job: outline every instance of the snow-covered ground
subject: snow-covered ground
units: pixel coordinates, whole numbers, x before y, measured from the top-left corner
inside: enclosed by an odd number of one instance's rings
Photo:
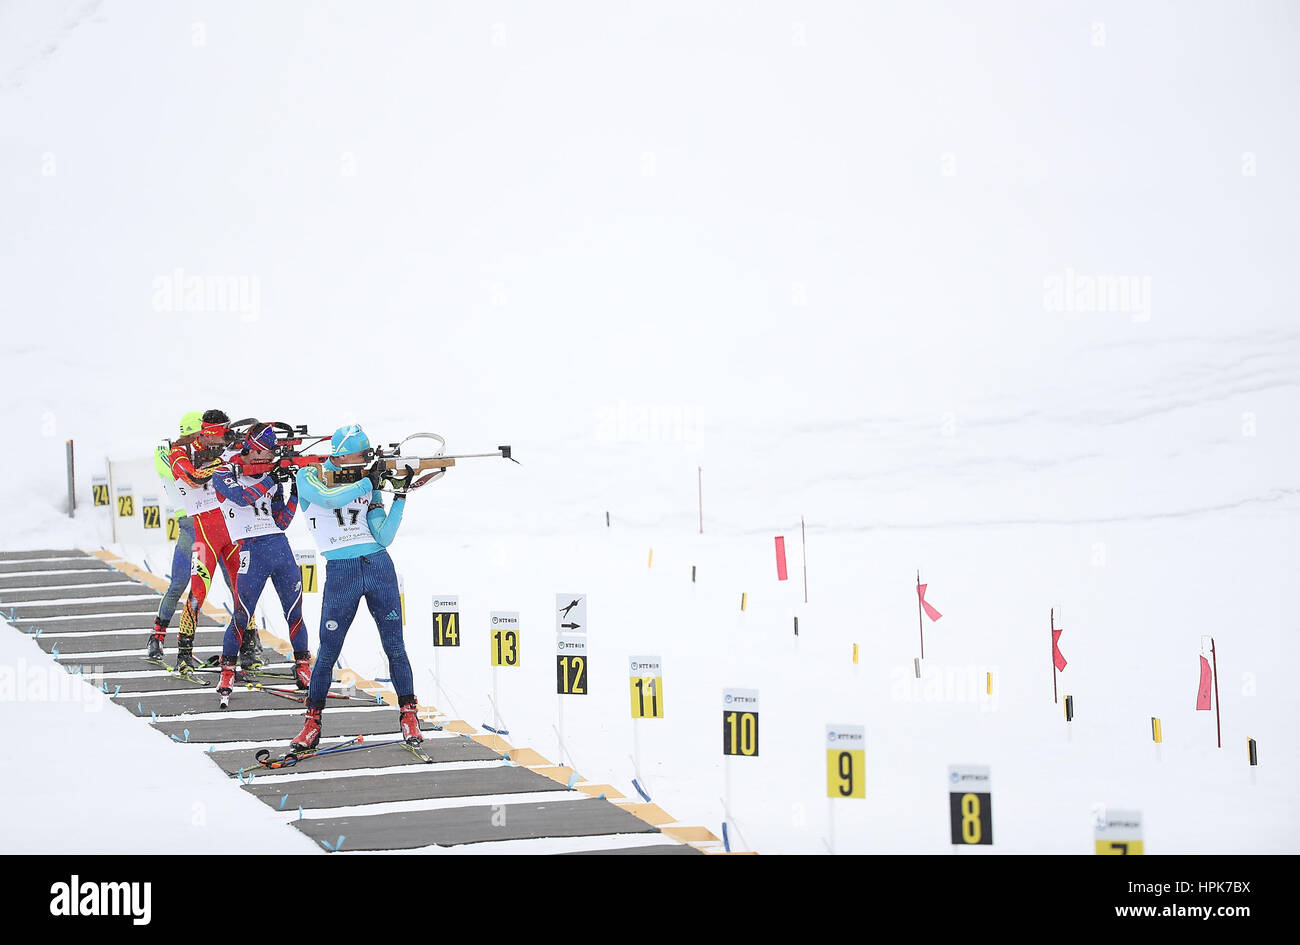
[[[1296,621],[1300,332],[1289,275],[1297,246],[1297,137],[1287,93],[1297,86],[1297,11],[1279,2],[1227,20],[1211,4],[908,5],[660,3],[634,14],[597,4],[475,6],[107,3],[0,6],[0,313],[4,326],[5,525],[0,548],[112,546],[104,514],[90,507],[89,476],[113,460],[141,460],[186,409],[213,407],[330,430],[355,419],[381,441],[434,429],[459,453],[512,444],[522,464],[474,460],[414,497],[393,554],[406,583],[409,641],[421,699],[475,723],[491,722],[488,612],[521,611],[524,665],[499,672],[500,711],[513,741],[558,758],[552,609],[556,592],[589,594],[591,695],[564,702],[566,745],[582,775],[630,793],[633,776],[676,818],[720,831],[728,780],[733,842],[764,852],[852,852],[948,850],[947,765],[991,765],[997,851],[1089,852],[1094,806],[1142,810],[1148,851],[1298,851]],[[221,784],[215,767],[122,713],[60,702],[0,701],[5,739],[48,759],[0,788],[0,849],[145,849],[241,848],[276,815]],[[867,798],[827,804],[824,727],[866,726]],[[721,687],[761,690],[761,756],[722,762]],[[637,654],[662,655],[667,717],[631,727],[626,663]],[[435,693],[427,602],[436,593],[459,594],[466,645],[437,654],[445,693]],[[53,752],[69,737],[138,750],[142,770],[89,778],[83,757]],[[1201,636],[1217,641],[1225,747],[1214,748],[1214,714],[1194,710]],[[114,830],[154,807],[146,762],[168,765],[167,811],[156,837]],[[1047,612],[1055,606],[1068,667],[1058,680],[1077,708],[1069,727],[1052,699]],[[344,651],[350,667],[387,676],[369,617],[360,616]],[[914,680],[917,568],[944,619],[926,626],[924,679]],[[66,805],[119,811],[70,823],[26,816],[57,789]],[[76,440],[80,513],[63,516],[65,439]],[[5,667],[43,658],[13,633],[0,647]],[[168,550],[131,541],[115,549],[158,570]],[[196,801],[231,831],[185,832]],[[311,849],[288,829],[257,834],[266,849]],[[791,581],[775,581],[773,536],[790,548]],[[799,518],[807,519],[809,604],[803,604]],[[703,468],[704,535],[697,528],[698,469]],[[1260,767],[1246,766],[1246,737],[1258,739]],[[1150,742],[1150,717],[1163,719],[1165,744]],[[239,293],[204,298],[228,276]]]

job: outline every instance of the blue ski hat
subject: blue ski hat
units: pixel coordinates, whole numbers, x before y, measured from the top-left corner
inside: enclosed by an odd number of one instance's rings
[[[251,449],[274,449],[276,442],[276,434],[274,428],[266,424],[260,424],[251,428],[246,436],[245,445]],[[251,433],[260,425],[261,429],[255,436]]]
[[[331,438],[330,458],[325,464],[328,468],[337,470],[339,467],[332,461],[336,457],[366,450],[370,447],[370,442],[364,431],[356,423],[338,428]]]

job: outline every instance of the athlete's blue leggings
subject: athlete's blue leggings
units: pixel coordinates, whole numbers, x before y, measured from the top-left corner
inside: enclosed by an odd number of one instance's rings
[[[283,533],[279,532],[240,540],[240,573],[227,575],[232,581],[232,591],[235,603],[234,614],[227,627],[223,643],[223,660],[234,661],[238,655],[248,623],[269,577],[280,600],[289,628],[290,642],[295,653],[309,651],[309,640],[302,617],[302,599],[301,572],[287,539]]]
[[[379,631],[381,642],[388,659],[391,678],[399,700],[414,696],[412,672],[404,644],[399,587],[393,563],[387,552],[382,551],[354,558],[328,560],[323,595],[319,646],[308,693],[307,706],[323,709],[343,642],[363,596]]]
[[[178,518],[178,537],[174,548],[169,587],[162,597],[156,619],[165,626],[169,626],[180,600],[189,586],[191,578],[190,574],[192,547],[195,538],[193,523],[189,514]]]

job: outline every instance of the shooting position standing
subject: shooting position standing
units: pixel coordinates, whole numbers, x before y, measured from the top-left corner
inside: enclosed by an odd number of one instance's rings
[[[409,472],[395,492],[391,512],[385,513],[380,485],[384,473],[378,464],[370,465],[373,455],[367,435],[355,424],[336,429],[331,440],[330,456],[318,469],[315,464],[302,467],[297,474],[298,493],[314,539],[328,563],[322,598],[321,624],[317,660],[311,676],[304,727],[291,744],[291,752],[317,747],[321,735],[322,715],[336,662],[362,596],[376,624],[389,664],[391,680],[398,695],[401,736],[411,745],[422,742],[412,672],[404,644],[399,589],[394,565],[386,550],[398,531],[412,478]]]
[[[202,414],[198,432],[175,442],[167,457],[167,464],[193,526],[189,596],[180,620],[177,665],[177,672],[185,673],[197,668],[192,650],[197,621],[211,584],[213,571],[220,562],[233,589],[235,572],[239,564],[238,544],[230,538],[218,498],[211,484],[212,473],[218,468],[220,452],[225,445],[229,419],[223,411],[213,409]]]
[[[253,612],[269,577],[284,610],[295,662],[295,679],[299,689],[307,689],[311,678],[309,640],[302,617],[301,573],[284,532],[292,521],[298,502],[291,471],[273,465],[276,441],[275,430],[268,424],[257,423],[248,430],[241,446],[226,450],[223,466],[212,476],[213,485],[220,498],[227,531],[239,548],[237,567],[230,572],[234,602],[234,613],[226,629],[221,662],[221,676],[217,690],[226,708],[235,677],[236,657],[240,655]],[[287,477],[291,489],[286,497],[283,480]]]

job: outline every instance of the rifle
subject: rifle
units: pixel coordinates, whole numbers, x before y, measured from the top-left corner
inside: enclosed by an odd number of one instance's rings
[[[313,465],[318,466],[328,459],[327,455],[308,453],[304,451],[329,440],[331,435],[313,435],[308,433],[306,425],[293,425],[278,421],[272,421],[267,424],[275,430],[276,441],[271,450],[273,456],[269,461],[254,463],[247,460],[248,448],[243,446],[231,460],[248,476],[270,475],[281,482],[292,477],[295,470]],[[252,417],[230,423],[226,438],[228,446],[243,443],[248,430],[260,422]]]
[[[507,459],[518,464],[518,460],[513,458],[511,445],[500,445],[495,451],[486,453],[445,455],[445,440],[441,435],[430,433],[414,433],[397,443],[390,443],[388,448],[379,447],[372,450],[367,471],[377,467],[382,470],[382,481],[396,490],[409,491],[435,481],[445,475],[447,469],[456,465],[457,460],[473,458],[498,457]],[[437,445],[431,456],[407,456],[402,450],[411,440],[434,440]]]
[[[318,436],[308,433],[305,425],[296,426],[280,422],[271,422],[276,435],[272,461],[251,464],[244,459],[248,451],[245,447],[233,460],[249,476],[268,474],[279,479],[291,478],[294,470],[315,465],[328,486],[359,481],[377,467],[382,471],[381,488],[386,484],[394,491],[415,489],[441,478],[459,459],[499,457],[515,462],[510,445],[501,445],[492,453],[445,455],[445,438],[433,433],[416,433],[386,447],[371,447],[364,451],[362,463],[335,470],[319,469],[329,456],[304,452],[330,439],[331,435]],[[251,418],[231,423],[226,441],[231,445],[243,441],[248,428],[259,422]],[[412,456],[403,453],[403,449],[411,440],[432,440],[437,444],[431,456]]]

